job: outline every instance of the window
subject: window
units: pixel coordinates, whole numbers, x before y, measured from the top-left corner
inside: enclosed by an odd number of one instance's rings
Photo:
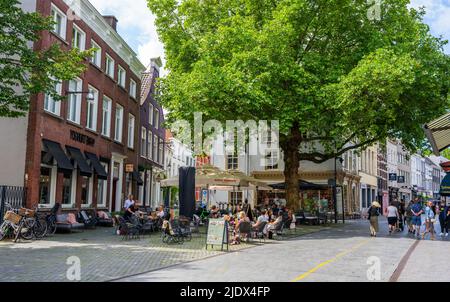
[[[231,154],[227,155],[227,169],[230,170],[234,169],[238,169],[238,156],[236,155],[229,155]]]
[[[97,90],[89,85],[89,95],[93,97],[93,99],[89,99],[89,96],[87,99],[87,123],[86,125],[88,129],[95,131],[97,130],[97,124],[98,104],[98,98],[99,94]]]
[[[81,204],[85,206],[90,204],[91,198],[90,196],[91,192],[91,181],[90,181],[92,178],[84,176],[82,176],[81,181]]]
[[[115,62],[107,53],[106,58],[106,74],[112,78],[113,79],[114,79],[115,67]]]
[[[95,41],[91,40],[91,47],[97,49],[93,54],[92,59],[91,57],[91,62],[98,67],[101,68],[102,60],[102,50],[98,44]]]
[[[75,123],[80,124],[81,108],[81,102],[82,94],[77,92],[81,92],[82,90],[82,82],[80,79],[77,79],[69,81],[69,92],[74,92],[76,93],[70,93],[69,95],[68,108],[68,113],[67,117],[70,121]]]
[[[44,106],[44,110],[57,115],[60,115],[60,101],[55,101],[53,97],[51,95],[47,94],[45,95]],[[56,83],[54,87],[55,91],[58,95],[61,95],[62,93],[62,84],[60,83]]]
[[[157,129],[159,129],[159,110],[157,109],[155,109],[155,122],[154,127]]]
[[[71,205],[72,203],[72,175],[64,175],[63,184],[63,190],[62,205]]]
[[[143,157],[147,157],[147,152],[146,148],[147,144],[146,145],[147,133],[147,129],[144,127],[142,127],[141,130],[141,156]]]
[[[72,43],[72,47],[75,48],[80,49],[78,50],[84,51],[85,49],[86,38],[86,34],[78,27],[77,27],[74,23],[72,33],[73,31]]]
[[[134,142],[135,124],[135,117],[131,114],[129,114],[128,125],[128,147],[132,149],[134,148]]]
[[[107,180],[99,179],[98,180],[97,200],[97,207],[104,207],[106,206],[107,190]],[[104,163],[101,163],[101,164],[105,169],[105,170],[108,174],[108,164]]]
[[[118,84],[123,88],[125,88],[126,78],[126,72],[124,68],[122,68],[119,64],[118,71]]]
[[[130,96],[135,99],[136,99],[137,91],[137,86],[136,82],[132,79],[130,81]]]
[[[278,169],[279,153],[278,151],[272,151],[268,153],[265,158],[266,160],[265,169],[268,170],[274,170]]]
[[[102,135],[109,137],[110,136],[111,116],[111,109],[112,103],[111,99],[110,99],[105,96],[103,100],[102,119],[103,117],[102,124]]]
[[[65,14],[55,6],[53,4],[51,7],[51,16],[54,22],[53,32],[63,39],[65,40],[66,38],[66,34],[67,18]]]
[[[149,124],[152,125],[153,125],[154,112],[154,108],[152,104],[149,104]]]
[[[158,154],[157,156],[158,148],[158,138],[155,134],[153,137],[153,153],[152,157],[155,162],[156,162],[158,157],[157,158]]]
[[[160,139],[159,142],[159,151],[158,162],[161,164],[163,164],[163,148],[164,144],[162,139]]]
[[[147,158],[153,160],[153,156],[152,152],[153,148],[153,133],[150,131],[148,131],[147,148],[147,153],[148,151]]]
[[[49,166],[41,166],[40,174],[39,191],[39,204],[42,205],[51,205],[52,201],[51,200],[51,194],[52,172],[52,168]]]
[[[123,124],[123,108],[121,105],[117,105],[116,107],[115,122],[115,133],[114,137],[115,141],[120,142],[122,142]]]

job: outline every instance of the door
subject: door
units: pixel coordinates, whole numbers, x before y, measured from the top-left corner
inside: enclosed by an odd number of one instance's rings
[[[112,201],[111,207],[112,211],[116,211],[116,201],[117,187],[118,179],[114,178],[113,181],[112,190],[112,194],[111,203]]]

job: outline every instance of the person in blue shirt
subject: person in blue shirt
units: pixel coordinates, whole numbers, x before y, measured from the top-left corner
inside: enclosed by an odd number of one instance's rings
[[[413,202],[415,202],[414,203],[411,208],[411,211],[413,215],[412,217],[413,233],[414,234],[419,238],[420,238],[420,229],[422,224],[421,217],[423,210],[418,198],[415,198]]]
[[[430,232],[431,240],[432,240],[436,239],[435,238],[434,221],[435,223],[435,207],[433,202],[429,201],[425,209],[425,216],[426,230],[422,235],[422,239],[425,239],[425,235]]]
[[[441,201],[440,205],[439,206],[439,220],[441,228],[441,231],[440,236],[444,236],[444,233],[447,238],[450,226],[450,207],[446,205],[445,201]]]

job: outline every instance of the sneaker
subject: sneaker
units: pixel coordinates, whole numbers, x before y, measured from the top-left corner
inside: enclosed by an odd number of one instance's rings
[[[443,234],[441,231],[440,236],[444,236],[444,232]]]
[[[448,237],[448,233],[447,234],[446,232],[445,237]]]

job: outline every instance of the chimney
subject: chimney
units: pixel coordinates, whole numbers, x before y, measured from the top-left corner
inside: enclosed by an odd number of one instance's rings
[[[114,16],[103,16],[103,17],[108,24],[117,32],[117,25],[118,21],[116,17]]]

